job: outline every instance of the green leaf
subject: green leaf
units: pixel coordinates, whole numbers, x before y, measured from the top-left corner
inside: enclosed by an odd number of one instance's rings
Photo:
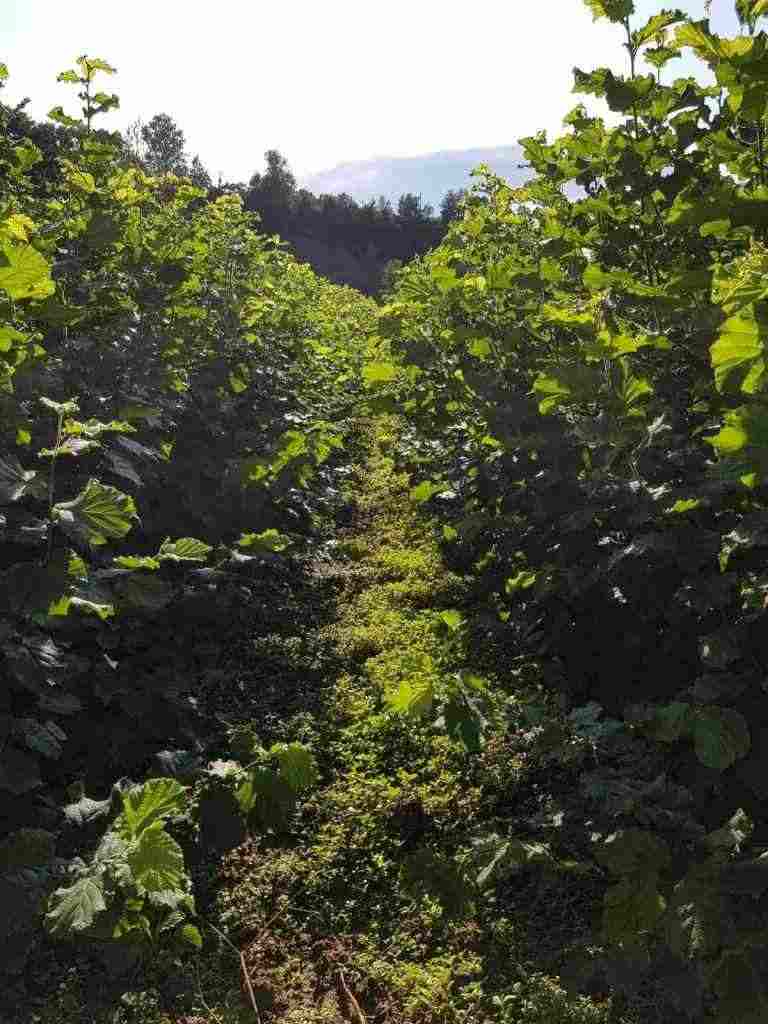
[[[741,366],[747,369],[763,355],[765,338],[768,334],[768,316],[763,305],[752,304],[743,308],[738,314],[727,319],[721,328],[719,336],[710,348],[711,364],[714,371],[717,390],[722,391],[730,375]],[[755,390],[755,381],[749,387],[750,392]]]
[[[83,170],[74,165],[66,167],[65,178],[71,188],[90,194],[96,192],[96,183],[94,177],[90,173]]]
[[[202,949],[202,937],[198,928],[194,924],[186,923],[179,931],[179,937],[182,942],[197,949]]]
[[[106,819],[109,815],[112,808],[112,802],[110,798],[103,800],[95,800],[82,793],[75,802],[65,805],[63,809],[64,817],[70,826],[81,828],[101,819]]]
[[[56,458],[62,456],[78,457],[102,448],[101,444],[97,441],[78,438],[69,438],[60,443],[56,449],[40,449],[38,452],[38,457],[43,458]]]
[[[472,355],[481,359],[485,359],[491,354],[492,350],[491,344],[488,338],[478,338],[471,341],[469,346],[469,350]]]
[[[677,28],[674,42],[677,47],[690,47],[694,49],[698,56],[712,65],[717,64],[726,54],[722,47],[720,38],[709,30],[709,21],[705,19],[697,22],[687,22]]]
[[[654,928],[666,909],[666,902],[656,887],[654,876],[636,878],[627,877],[608,889],[604,898],[603,925],[604,938],[614,943],[636,943],[639,935]]]
[[[528,589],[536,583],[537,577],[537,573],[527,570],[521,570],[513,577],[508,578],[505,583],[505,593],[510,596],[522,590]]]
[[[663,11],[652,16],[642,28],[633,33],[633,44],[638,47],[654,41],[670,27],[686,20],[687,16],[683,11],[677,9],[673,11]]]
[[[139,571],[117,581],[116,588],[116,594],[120,604],[126,605],[148,611],[160,611],[169,604],[173,596],[173,590],[170,584],[164,580],[145,571]]]
[[[707,834],[704,841],[709,849],[714,853],[725,851],[729,854],[740,852],[741,847],[750,837],[754,829],[754,823],[742,808],[738,808],[724,826]]]
[[[452,632],[456,632],[460,629],[464,622],[464,619],[460,611],[455,610],[447,610],[440,613],[440,618]]]
[[[142,894],[158,893],[167,890],[184,890],[185,873],[183,852],[178,844],[164,829],[162,821],[157,820],[142,830],[135,845],[126,857],[137,889]]]
[[[543,863],[551,863],[553,859],[547,843],[525,842],[515,837],[503,840],[498,834],[492,833],[473,841],[472,861],[480,869],[476,877],[476,885],[482,889],[503,880],[512,875],[528,864]]]
[[[39,485],[34,481],[38,474],[32,470],[25,470],[13,455],[0,456],[0,504],[6,504],[17,501],[29,494],[39,497],[41,493]]]
[[[664,511],[670,514],[682,514],[697,509],[700,505],[700,499],[679,499],[669,508]]]
[[[47,116],[58,123],[70,128],[77,127],[82,123],[79,119],[72,117],[66,113],[61,105],[58,105],[49,111]]]
[[[660,742],[673,743],[688,733],[692,723],[691,712],[691,705],[686,702],[674,702],[668,705],[656,708],[651,722],[648,729],[649,734],[654,739]]]
[[[723,426],[717,435],[705,438],[717,451],[720,456],[728,458],[739,455],[738,468],[740,478],[748,469],[757,469],[762,477],[768,468],[768,408],[757,405],[739,407],[726,413]]]
[[[700,225],[699,232],[702,238],[714,237],[719,238],[726,238],[732,229],[732,224],[730,218],[721,218]]]
[[[398,369],[394,364],[381,362],[367,363],[363,368],[362,375],[365,383],[369,385],[393,382],[398,374]]]
[[[52,295],[56,287],[50,276],[50,267],[46,259],[30,244],[12,246],[4,246],[0,252],[0,290],[4,290],[10,298],[16,300],[33,298],[37,299]]]
[[[155,558],[148,556],[118,556],[114,558],[114,564],[122,568],[130,570],[156,570],[160,568],[160,562]]]
[[[56,402],[45,396],[40,396],[40,403],[60,417],[69,415],[73,415],[79,411],[79,407],[77,399],[71,399],[60,403]]]
[[[291,539],[274,528],[270,528],[258,534],[252,533],[243,534],[236,543],[240,547],[246,549],[254,548],[274,552],[280,552],[286,549],[292,543]]]
[[[485,733],[488,727],[488,721],[481,701],[461,693],[453,696],[444,706],[442,715],[435,724],[440,728],[444,728],[448,736],[461,742],[465,749],[470,752],[478,753],[482,746]]]
[[[600,18],[606,18],[611,21],[617,23],[621,23],[634,13],[634,5],[633,0],[584,0],[588,10],[592,13],[594,21]]]
[[[653,388],[649,381],[645,378],[637,377],[630,372],[625,361],[622,365],[623,370],[621,387],[619,393],[622,400],[627,410],[632,410],[637,403],[653,394]]]
[[[93,57],[86,55],[79,56],[76,62],[81,69],[81,73],[83,78],[88,81],[92,81],[98,71],[111,75],[116,74],[117,69],[101,58]]]
[[[731,708],[705,707],[698,710],[693,725],[693,733],[696,753],[700,761],[706,766],[718,772],[724,772],[740,758],[745,756],[749,752],[751,743],[748,725],[741,713]]]
[[[101,484],[98,480],[91,478],[84,489],[74,500],[55,505],[52,511],[52,518],[59,523],[68,534],[93,546],[101,546],[111,539],[120,539],[127,534],[138,517],[133,498],[113,487]]]
[[[156,557],[160,561],[169,560],[179,562],[204,562],[213,547],[195,538],[182,538],[173,542],[167,537],[163,542]]]
[[[650,832],[635,828],[628,828],[613,833],[595,848],[595,855],[598,861],[616,875],[634,875],[646,872],[657,873],[670,865],[671,857],[668,845],[664,840]]]
[[[317,781],[318,775],[314,757],[311,750],[307,747],[297,742],[287,744],[283,743],[276,744],[268,751],[278,762],[280,775],[294,792],[298,793],[311,787]]]
[[[105,432],[122,433],[136,433],[135,429],[130,423],[116,420],[105,422],[92,418],[85,422],[69,419],[64,422],[64,434],[72,436],[84,436],[88,438],[98,438]]]
[[[162,820],[181,811],[185,802],[185,790],[175,779],[149,779],[141,786],[134,787],[123,794],[123,808],[119,819],[121,831],[130,836],[135,837],[154,822]]]
[[[159,426],[162,413],[162,409],[139,402],[133,402],[120,407],[118,414],[121,421],[146,420],[152,426]]]
[[[573,401],[594,401],[597,397],[600,379],[596,371],[584,365],[573,365],[559,368],[549,373],[540,373],[534,382],[533,392],[540,397],[539,410],[544,416],[561,405]]]
[[[30,341],[32,336],[30,334],[21,332],[9,326],[0,326],[0,352],[9,352],[15,347],[20,347]]]
[[[431,481],[425,480],[410,490],[410,500],[417,504],[423,504],[430,500],[435,494],[439,493],[445,489],[445,483],[435,483]]]
[[[111,594],[105,587],[94,582],[77,585],[73,591],[70,599],[73,607],[80,608],[86,613],[91,613],[96,615],[103,621],[113,616],[115,612],[114,605]]]
[[[295,806],[295,793],[286,780],[269,767],[260,766],[253,769],[248,778],[237,790],[236,799],[243,813],[262,828],[276,830],[283,828]]]
[[[103,884],[99,878],[87,876],[80,879],[68,887],[57,889],[50,898],[48,912],[44,918],[48,931],[53,935],[65,936],[73,932],[82,932],[92,925],[96,916],[106,909]]]
[[[384,698],[385,704],[389,710],[402,715],[416,718],[424,716],[431,710],[434,699],[434,690],[432,678],[416,677],[402,680],[397,687],[387,691]]]

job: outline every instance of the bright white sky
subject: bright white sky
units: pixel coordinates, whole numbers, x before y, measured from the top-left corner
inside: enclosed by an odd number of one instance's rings
[[[190,152],[198,152],[214,178],[245,180],[262,165],[266,148],[279,148],[299,177],[347,161],[379,156],[409,156],[439,150],[510,144],[541,129],[558,132],[562,116],[580,99],[571,95],[573,65],[587,70],[604,64],[624,69],[620,30],[601,22],[595,25],[581,0],[406,0],[219,0],[214,5],[193,0],[0,0],[0,59],[7,62],[11,75],[3,96],[7,103],[31,96],[30,113],[40,117],[59,102],[76,114],[75,88],[55,83],[55,75],[82,53],[106,58],[120,73],[101,86],[120,95],[122,108],[103,125],[120,129],[139,116],[146,120],[161,110],[172,115],[185,132]],[[679,6],[702,18],[704,0],[635,0],[640,19],[666,6]],[[733,0],[713,0],[713,27],[734,32]],[[677,75],[688,71],[678,63]]]

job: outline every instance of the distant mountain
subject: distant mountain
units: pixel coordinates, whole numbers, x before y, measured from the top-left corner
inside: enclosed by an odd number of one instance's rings
[[[342,163],[332,169],[307,176],[300,184],[316,194],[347,194],[359,201],[365,202],[383,195],[395,202],[404,192],[419,194],[437,209],[447,191],[470,187],[472,183],[469,172],[484,162],[497,174],[517,185],[522,184],[529,175],[518,166],[524,161],[520,145],[437,152],[414,157],[384,157],[361,161]]]

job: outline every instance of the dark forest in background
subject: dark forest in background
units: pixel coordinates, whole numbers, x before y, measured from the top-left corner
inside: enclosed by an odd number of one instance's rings
[[[393,270],[440,243],[450,222],[456,217],[463,191],[448,191],[437,211],[419,195],[404,193],[395,205],[385,196],[362,204],[346,194],[316,194],[299,187],[286,158],[275,149],[265,152],[265,170],[253,174],[249,182],[214,182],[198,155],[188,155],[184,133],[168,114],[157,114],[147,123],[135,122],[124,135],[126,161],[140,164],[149,173],[174,173],[190,177],[198,185],[209,188],[212,199],[226,192],[235,192],[243,196],[246,209],[259,215],[264,233],[281,236],[300,260],[309,263],[316,272],[336,283],[353,286],[367,294],[379,294],[388,287]],[[37,171],[42,179],[58,173],[57,159],[72,146],[71,131],[60,125],[36,122],[26,114],[23,104],[15,108],[4,108],[17,134],[31,138],[42,149],[45,159]]]

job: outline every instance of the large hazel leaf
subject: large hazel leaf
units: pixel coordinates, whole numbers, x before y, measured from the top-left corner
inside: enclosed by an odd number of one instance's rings
[[[204,562],[213,547],[195,538],[181,538],[173,542],[167,537],[163,542],[156,557],[160,561],[168,560],[178,562]]]
[[[8,246],[0,250],[0,291],[4,291],[13,300],[33,298],[45,298],[55,292],[55,286],[50,276],[50,268],[48,262],[31,244]]]
[[[33,470],[24,470],[16,458],[10,454],[6,456],[0,456],[0,504],[6,504],[17,501],[29,494],[35,494],[39,496],[39,488],[36,484],[37,473]]]
[[[734,460],[740,476],[748,469],[757,471],[762,478],[768,470],[768,407],[755,403],[750,406],[741,406],[726,412],[722,429],[715,435],[704,439],[713,446],[721,458],[729,459],[734,456],[738,456],[738,460]]]
[[[253,769],[248,778],[237,790],[236,798],[242,812],[257,826],[264,829],[280,830],[284,827],[295,805],[295,792],[285,779],[271,768],[262,765]]]
[[[51,896],[45,922],[50,933],[54,935],[66,935],[72,932],[82,932],[92,925],[97,914],[106,909],[103,885],[99,879],[88,876],[80,879],[70,886],[56,890]]]
[[[764,373],[762,358],[764,350],[764,341],[768,333],[768,318],[762,305],[750,304],[726,320],[722,326],[719,336],[710,349],[711,363],[714,373],[717,390],[722,391],[730,376],[737,370],[742,369],[746,374],[741,384],[742,390],[748,393],[754,393]],[[756,360],[760,365],[756,367]]]
[[[275,553],[285,550],[292,542],[288,536],[282,534],[274,528],[270,528],[258,534],[254,533],[250,533],[242,534],[236,543],[240,547],[246,549],[259,549]]]
[[[176,780],[168,778],[149,779],[141,786],[134,787],[123,795],[123,808],[120,818],[121,831],[132,836],[137,836],[156,821],[162,820],[180,811],[184,804],[185,790]]]
[[[309,748],[299,742],[274,744],[269,753],[277,759],[279,766],[279,773],[294,792],[298,793],[309,788],[316,782],[318,774],[313,754]]]
[[[93,546],[101,546],[111,539],[121,539],[129,532],[138,517],[133,499],[124,493],[93,478],[88,481],[84,490],[73,500],[55,505],[52,511],[52,516],[68,534]]]
[[[656,873],[666,867],[670,861],[669,848],[664,840],[650,832],[641,829],[629,828],[612,834],[596,848],[595,853],[597,860],[616,875],[632,875],[644,873]]]
[[[417,718],[424,716],[431,710],[434,699],[434,691],[433,680],[428,677],[416,677],[402,680],[397,687],[388,690],[385,694],[384,701],[389,710],[402,715]]]
[[[707,767],[719,772],[723,772],[748,753],[750,748],[750,734],[746,720],[739,712],[729,708],[705,707],[700,710],[693,725],[693,731],[696,753],[700,761]]]
[[[603,928],[605,938],[612,942],[637,942],[639,934],[653,928],[664,913],[666,906],[665,900],[656,887],[653,875],[639,881],[634,878],[627,877],[608,889],[604,897]]]
[[[127,859],[134,881],[140,893],[144,894],[183,890],[185,881],[184,859],[182,850],[176,841],[164,830],[162,821],[156,820],[153,824],[144,829],[133,849],[129,852]]]

